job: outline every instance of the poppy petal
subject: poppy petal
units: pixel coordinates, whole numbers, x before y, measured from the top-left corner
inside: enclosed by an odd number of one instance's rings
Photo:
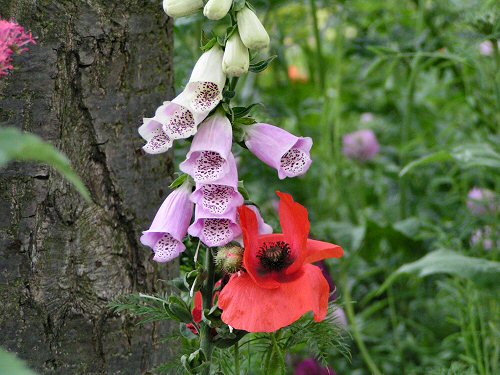
[[[199,324],[202,320],[203,312],[203,306],[202,293],[198,290],[195,295],[194,304],[194,308],[192,311],[193,321]]]
[[[344,251],[340,246],[333,244],[316,240],[308,239],[307,242],[307,255],[305,261],[307,263],[313,263],[324,259],[331,258],[340,258],[344,255]]]
[[[247,273],[235,274],[221,292],[219,299],[219,307],[223,310],[222,321],[234,328],[251,332],[273,332],[296,321],[309,311],[313,311],[315,321],[322,321],[326,316],[328,308],[329,286],[320,269],[307,263],[301,268],[299,277],[289,282],[281,283],[279,288],[273,289],[263,289],[258,286]]]
[[[306,255],[306,243],[310,229],[310,222],[309,222],[307,209],[303,206],[295,202],[290,194],[284,193],[278,191],[277,194],[280,198],[280,202],[279,213],[281,226],[287,242],[291,248],[292,258],[294,259],[294,263],[286,270],[286,274],[292,274],[301,268],[304,262]]]
[[[259,272],[259,264],[260,262],[258,257],[259,247],[258,222],[257,216],[253,210],[246,206],[243,206],[238,209],[239,213],[241,227],[243,234],[243,238],[245,247],[243,263],[245,269],[256,284],[263,288],[278,288],[279,283],[270,278],[267,278]]]

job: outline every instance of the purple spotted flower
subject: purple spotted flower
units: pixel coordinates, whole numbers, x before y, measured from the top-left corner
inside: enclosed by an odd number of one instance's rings
[[[188,232],[191,236],[198,237],[206,246],[211,247],[223,246],[232,241],[241,234],[241,229],[237,221],[237,215],[236,208],[229,210],[223,215],[213,214],[202,206],[204,205],[197,204],[195,211],[195,222],[189,227]]]
[[[334,371],[329,369],[322,366],[313,358],[309,358],[304,360],[297,365],[296,365],[294,374],[297,375],[337,375]]]
[[[196,185],[196,189],[191,196],[191,200],[195,203],[203,206],[203,208],[213,214],[223,215],[230,210],[239,207],[245,202],[238,190],[238,178],[236,162],[234,156],[230,152],[228,159],[229,171],[225,176],[220,179],[208,184],[198,183]]]
[[[184,91],[171,101],[164,102],[156,111],[154,118],[145,118],[143,124],[139,130],[140,135],[148,142],[143,148],[147,153],[156,154],[167,151],[172,145],[173,140],[187,138],[196,134],[198,126],[218,104],[222,98],[222,91],[227,77],[222,70],[223,50],[216,44],[212,49],[202,54],[194,68],[189,81]]]
[[[375,134],[372,130],[364,129],[352,133],[346,134],[343,138],[343,152],[345,156],[351,159],[363,162],[371,160],[379,153],[380,147]]]
[[[193,204],[190,199],[192,187],[187,181],[171,193],[165,200],[158,211],[153,221],[149,230],[143,232],[140,240],[142,244],[153,249],[155,255],[153,260],[162,263],[170,261],[179,256],[185,250],[185,246],[182,241],[186,235],[193,213]]]
[[[212,183],[222,178],[228,173],[230,168],[229,159],[231,153],[232,139],[232,130],[231,123],[224,114],[216,113],[201,124],[200,128],[193,140],[190,150],[187,155],[186,160],[180,164],[180,170],[191,175],[196,183]]]
[[[245,128],[245,144],[252,153],[263,162],[277,170],[279,178],[293,177],[301,175],[307,172],[312,162],[310,156],[310,152],[313,143],[311,138],[307,137],[298,137],[278,127],[263,123],[259,123]]]
[[[494,192],[488,189],[474,187],[474,188],[469,191],[468,195],[467,206],[473,215],[480,216],[487,214],[494,214],[499,208],[499,204],[495,201],[497,200]]]

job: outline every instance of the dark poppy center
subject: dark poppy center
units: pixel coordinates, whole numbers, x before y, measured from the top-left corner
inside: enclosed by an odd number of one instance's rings
[[[268,272],[275,272],[284,270],[288,267],[293,263],[291,259],[291,252],[289,244],[283,241],[276,242],[272,242],[264,243],[259,250],[257,258],[259,258],[262,269]]]

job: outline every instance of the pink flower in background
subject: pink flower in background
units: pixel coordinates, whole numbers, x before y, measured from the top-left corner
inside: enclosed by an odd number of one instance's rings
[[[312,358],[304,360],[297,365],[296,365],[294,374],[297,375],[337,375],[334,371],[324,367],[319,364],[318,361]]]
[[[194,204],[191,202],[190,198],[192,187],[187,181],[174,191],[167,197],[157,213],[153,221],[149,230],[143,232],[140,240],[142,244],[153,249],[155,254],[153,260],[163,263],[173,260],[177,257],[186,249],[183,240],[186,235],[192,217]]]
[[[484,227],[475,231],[471,238],[471,246],[479,246],[486,250],[491,250],[495,247],[496,248],[500,248],[500,234],[498,231],[494,237],[492,229],[490,226],[484,226]],[[496,238],[496,245],[494,238]]]
[[[363,123],[367,123],[372,122],[375,118],[374,114],[370,112],[366,112],[361,114],[361,122]]]
[[[480,43],[479,48],[480,54],[484,56],[491,56],[493,53],[494,49],[493,44],[490,40]]]
[[[230,168],[229,159],[231,153],[232,141],[232,129],[231,124],[227,117],[219,113],[216,113],[203,122],[193,140],[190,150],[187,155],[186,160],[180,164],[180,170],[191,175],[195,182],[200,183],[211,183],[222,178],[228,173]]]
[[[364,129],[352,133],[346,134],[343,138],[343,152],[345,156],[351,159],[363,162],[371,160],[379,153],[380,147],[375,134],[372,130]]]
[[[25,46],[30,43],[36,44],[35,40],[32,36],[31,32],[26,32],[23,27],[14,22],[0,19],[0,76],[6,76],[8,72],[13,70],[12,57],[15,54],[21,54],[29,49]]]
[[[236,164],[234,156],[231,153],[228,158],[229,171],[225,176],[220,179],[208,184],[198,183],[196,185],[196,189],[191,196],[191,200],[195,203],[201,205],[212,214],[224,214],[230,210],[239,207],[245,202],[238,190],[238,177]]]
[[[278,176],[281,180],[287,177],[295,177],[306,173],[312,162],[309,154],[313,144],[311,137],[298,137],[278,127],[272,125],[260,123],[246,127],[245,144],[252,153],[259,159],[266,164],[274,168],[278,171]]]
[[[468,196],[467,202],[467,206],[472,214],[479,216],[487,214],[494,214],[499,209],[499,205],[496,200],[496,196],[494,192],[488,189],[474,187],[474,188],[469,191]]]

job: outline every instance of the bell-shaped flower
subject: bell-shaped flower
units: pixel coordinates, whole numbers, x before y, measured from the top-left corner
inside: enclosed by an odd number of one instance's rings
[[[174,18],[192,15],[203,7],[203,0],[163,0],[163,8],[166,14]]]
[[[245,127],[245,143],[248,148],[255,156],[268,165],[274,168],[278,171],[278,177],[281,179],[298,176],[307,172],[312,162],[310,156],[310,152],[313,143],[311,138],[307,137],[298,137],[278,127],[272,125],[261,123]]]
[[[172,146],[173,142],[167,134],[163,131],[162,124],[154,118],[143,118],[143,125],[138,129],[139,133],[147,142],[143,149],[146,153],[153,154],[157,154],[165,152]]]
[[[204,14],[208,19],[213,20],[219,20],[225,17],[229,11],[232,5],[233,0],[209,0],[206,4],[204,8]]]
[[[224,53],[223,62],[223,70],[226,75],[232,77],[239,77],[248,72],[249,66],[249,52],[247,47],[243,43],[241,39],[237,30],[230,36],[227,42]]]
[[[245,202],[238,190],[238,176],[236,163],[234,157],[231,152],[228,157],[229,171],[225,176],[220,179],[208,184],[196,183],[196,189],[191,196],[191,200],[195,203],[202,206],[206,210],[213,214],[221,215],[240,206]]]
[[[202,123],[198,132],[194,138],[185,161],[180,164],[180,170],[192,176],[196,183],[212,183],[222,178],[228,173],[230,168],[229,159],[231,153],[232,139],[232,130],[231,123],[224,114],[216,113],[207,119]]]
[[[173,102],[167,102],[158,108],[154,118],[158,121],[162,123],[164,131],[170,139],[174,140],[187,138],[196,134],[198,126],[218,104],[222,98],[222,91],[225,85],[226,77],[222,70],[223,50],[216,44],[213,48],[202,54],[195,66],[191,75],[189,82],[183,92],[171,101]]]
[[[189,227],[188,232],[191,236],[198,237],[206,246],[211,247],[223,246],[232,241],[241,234],[241,229],[237,222],[236,209],[232,209],[228,211],[223,215],[218,215],[212,213],[201,205],[197,204],[195,211],[195,219],[193,224]]]
[[[193,213],[193,204],[190,199],[192,188],[190,182],[186,182],[171,193],[165,200],[158,211],[149,229],[143,233],[140,239],[141,243],[146,246],[152,248],[155,254],[153,260],[163,263],[173,260],[177,257],[186,249],[183,240],[186,235]]]
[[[245,7],[237,13],[237,21],[239,33],[243,44],[248,48],[252,50],[257,50],[269,47],[270,40],[269,35],[255,13],[247,7]]]
[[[273,332],[296,321],[309,311],[313,311],[315,321],[322,321],[327,315],[330,288],[320,268],[311,264],[327,258],[339,258],[343,256],[342,248],[334,244],[308,239],[310,225],[306,208],[295,202],[290,195],[278,192],[280,199],[280,220],[283,234],[259,235],[257,218],[254,211],[245,206],[239,208],[240,221],[245,245],[243,264],[245,271],[233,275],[227,285],[223,288],[219,297],[219,307],[223,310],[222,320],[231,327],[250,332]]]

